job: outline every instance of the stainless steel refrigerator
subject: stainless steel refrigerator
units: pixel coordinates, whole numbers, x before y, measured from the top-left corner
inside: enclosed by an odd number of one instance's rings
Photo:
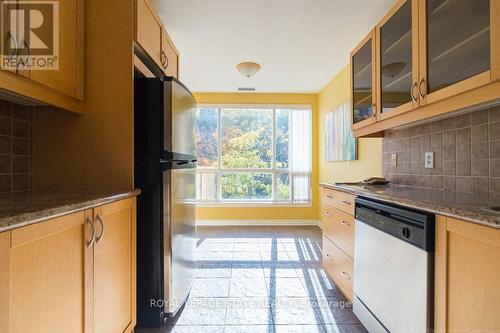
[[[194,135],[194,123],[195,99],[188,89],[175,78],[165,77],[163,78],[136,78],[135,86],[135,186],[141,189],[137,205],[137,321],[139,327],[157,327],[166,323],[167,319],[175,314],[187,299],[194,277],[196,266],[195,258],[196,242],[195,210],[196,188],[195,182],[196,160],[196,145]]]

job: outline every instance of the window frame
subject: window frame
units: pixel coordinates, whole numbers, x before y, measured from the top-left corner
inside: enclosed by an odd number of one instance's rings
[[[197,109],[217,109],[217,141],[218,145],[217,150],[218,154],[216,166],[208,167],[197,167],[197,171],[212,173],[217,176],[216,193],[217,198],[215,201],[205,200],[196,200],[197,206],[202,207],[221,207],[236,206],[254,207],[269,206],[292,207],[312,207],[312,157],[313,151],[312,146],[313,142],[312,137],[312,105],[308,104],[245,104],[201,103],[197,105]],[[236,169],[224,168],[222,165],[222,152],[220,143],[222,131],[221,125],[222,109],[270,109],[272,113],[272,139],[271,146],[272,156],[270,168],[240,168]],[[311,117],[311,128],[309,129],[311,146],[310,152],[311,170],[308,175],[309,181],[309,200],[306,202],[294,202],[293,174],[289,167],[286,169],[276,168],[276,120],[277,110],[308,110]],[[271,199],[222,199],[222,175],[232,173],[240,174],[251,173],[272,174],[272,186]],[[289,174],[290,200],[280,200],[276,198],[277,192],[277,179],[280,174]]]

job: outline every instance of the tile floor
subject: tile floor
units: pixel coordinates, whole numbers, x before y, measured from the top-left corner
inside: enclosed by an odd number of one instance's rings
[[[198,230],[198,265],[197,276],[189,298],[183,310],[171,321],[171,326],[153,332],[201,332],[206,333],[231,332],[367,332],[353,314],[351,305],[328,277],[321,266],[321,230],[315,227],[201,227]]]

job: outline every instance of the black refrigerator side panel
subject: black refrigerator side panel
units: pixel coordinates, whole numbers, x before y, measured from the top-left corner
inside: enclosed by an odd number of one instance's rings
[[[156,327],[161,325],[164,312],[164,308],[162,302],[164,298],[163,243],[163,175],[160,164],[160,160],[162,152],[163,124],[163,82],[158,79],[135,79],[135,187],[142,189],[137,201],[138,222],[137,227],[137,323],[139,327]]]

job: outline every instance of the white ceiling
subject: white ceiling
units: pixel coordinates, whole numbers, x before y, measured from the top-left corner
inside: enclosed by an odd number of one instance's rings
[[[257,92],[313,93],[320,91],[328,82],[349,60],[349,53],[394,4],[396,0],[153,0],[169,33],[180,52],[180,78],[193,92],[236,92],[238,87],[255,87]],[[248,79],[242,76],[234,67],[241,61],[257,61],[263,68],[252,78]]]

